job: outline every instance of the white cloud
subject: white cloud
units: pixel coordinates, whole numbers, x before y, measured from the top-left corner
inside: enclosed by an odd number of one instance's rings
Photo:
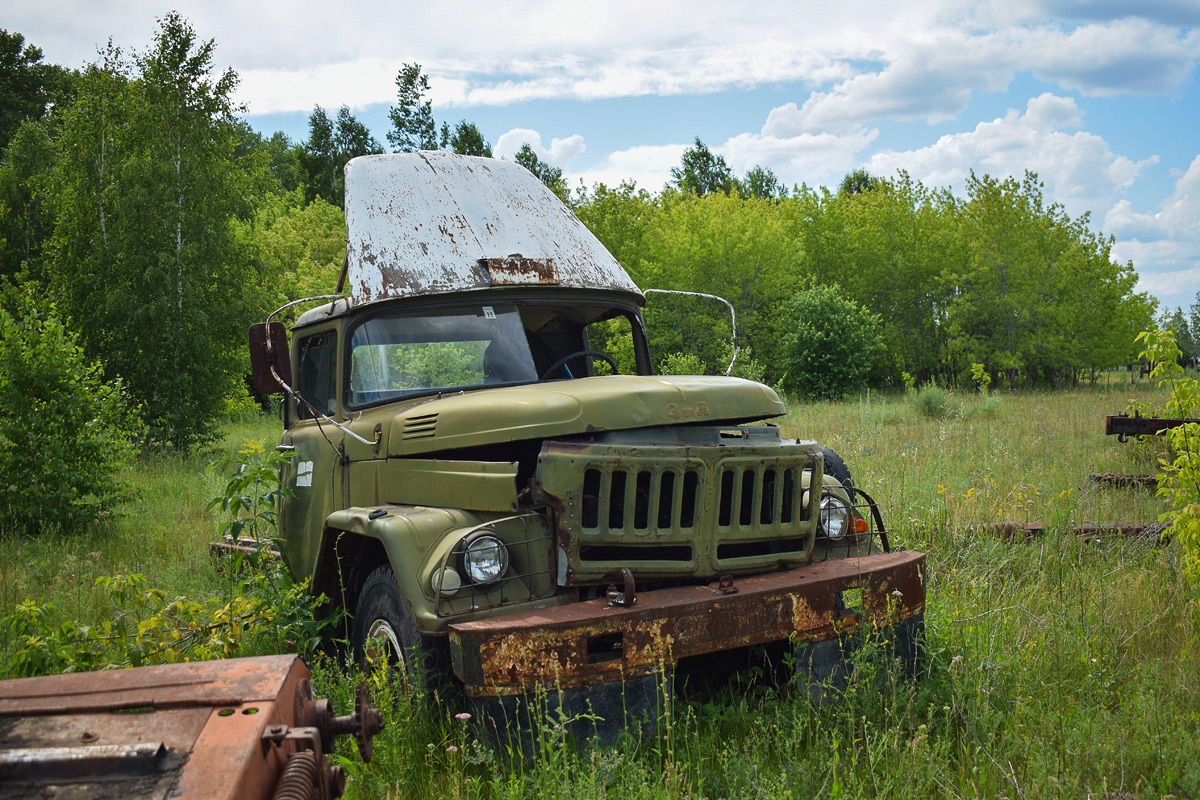
[[[390,61],[379,58],[369,58],[353,63],[348,62],[290,71],[278,69],[253,69],[240,72],[241,84],[238,93],[240,100],[249,102],[249,111],[255,114],[296,111],[311,111],[314,105],[335,109],[344,104],[355,110],[383,101],[394,102],[396,93],[395,80],[397,70]]]
[[[996,177],[1021,177],[1026,170],[1036,172],[1047,188],[1047,197],[1062,204],[1073,217],[1090,211],[1095,219],[1103,216],[1119,192],[1129,186],[1147,166],[1158,161],[1157,155],[1139,162],[1114,154],[1103,138],[1081,130],[1067,132],[1083,122],[1075,100],[1046,93],[1029,100],[1024,115],[1011,108],[1004,117],[979,123],[973,131],[944,135],[931,146],[909,151],[885,151],[874,155],[866,165],[868,170],[877,175],[890,175],[902,169],[929,186],[950,186],[960,190],[971,171]]]
[[[615,187],[626,181],[635,182],[639,188],[656,191],[672,180],[671,168],[679,166],[683,153],[691,144],[672,144],[657,146],[639,146],[611,153],[599,163],[583,170],[564,171],[564,175],[572,189],[580,183],[589,189],[599,182],[611,187]]]
[[[798,5],[787,0],[761,0],[749,11],[736,13],[719,0],[650,3],[628,0],[589,5],[565,0],[462,0],[451,7],[408,0],[361,0],[335,12],[311,0],[114,0],[94,4],[67,0],[13,0],[5,8],[7,28],[21,31],[54,62],[78,67],[110,36],[130,50],[147,46],[157,18],[175,8],[194,25],[199,38],[217,40],[216,64],[231,64],[245,79],[238,96],[257,113],[310,110],[313,104],[359,106],[393,100],[395,74],[403,62],[421,62],[430,76],[436,106],[496,105],[539,99],[584,99],[707,93],[774,84],[802,84],[818,91],[801,106],[802,132],[844,131],[883,117],[941,120],[960,114],[972,92],[1002,90],[1021,69],[1089,94],[1172,91],[1191,75],[1200,52],[1198,37],[1178,33],[1197,16],[1187,0],[1151,0],[1143,17],[1132,2],[1105,0],[1106,15],[1079,0],[1027,0],[981,4],[964,0],[926,0],[901,6],[884,1]],[[1062,22],[1055,12],[1084,19],[1080,24]]]
[[[553,137],[549,149],[543,146],[540,132],[529,129],[517,128],[507,131],[498,138],[493,148],[494,157],[512,159],[524,143],[529,143],[539,160],[560,168],[564,167],[586,149],[583,137],[577,134],[561,139]]]
[[[1112,22],[1082,26],[1068,33],[1047,27],[1031,32],[1024,45],[1027,54],[1025,62],[1037,77],[1092,96],[1111,96],[1124,93],[1167,93],[1182,84],[1192,72],[1200,52],[1195,37],[1181,37],[1175,28],[1139,19],[1123,19]]]
[[[843,134],[825,133],[803,133],[787,136],[776,136],[768,132],[770,125],[769,119],[761,134],[744,133],[734,137],[716,149],[727,161],[736,174],[740,175],[757,165],[770,168],[785,185],[804,182],[811,185],[834,182],[857,165],[859,153],[878,137],[878,130],[859,127]]]
[[[1200,154],[1176,183],[1172,193],[1154,214],[1135,213],[1128,202],[1120,201],[1110,211],[1104,221],[1104,228],[1118,238],[1113,255],[1122,261],[1132,260],[1141,278],[1138,288],[1158,295],[1167,307],[1186,306],[1193,302],[1200,287]]]

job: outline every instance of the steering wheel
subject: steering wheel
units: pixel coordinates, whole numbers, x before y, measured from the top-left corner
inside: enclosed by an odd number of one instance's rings
[[[611,368],[614,375],[619,373],[616,363],[610,356],[603,352],[592,350],[580,350],[567,355],[553,363],[550,367],[545,370],[540,377],[541,380],[545,380],[556,370],[560,369],[569,361],[576,358],[585,357],[593,357],[598,358],[606,362]]]

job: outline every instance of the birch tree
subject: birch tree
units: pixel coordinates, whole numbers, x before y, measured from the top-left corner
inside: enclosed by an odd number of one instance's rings
[[[53,283],[90,356],[103,359],[109,373],[121,376],[143,409],[152,440],[184,449],[212,438],[226,395],[235,387],[242,366],[237,355],[247,320],[242,288],[252,279],[249,258],[237,242],[231,222],[251,215],[251,199],[264,190],[267,165],[260,151],[239,158],[232,97],[238,78],[232,70],[214,71],[214,42],[199,40],[191,26],[175,12],[164,16],[152,45],[127,65],[113,48],[89,69],[77,102],[68,111],[59,150],[64,154],[57,180],[59,209]]]

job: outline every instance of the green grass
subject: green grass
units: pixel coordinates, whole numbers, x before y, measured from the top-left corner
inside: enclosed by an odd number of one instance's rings
[[[218,525],[206,508],[210,500],[221,493],[223,483],[213,466],[232,455],[245,440],[277,442],[281,425],[274,419],[262,417],[228,427],[223,438],[211,447],[187,456],[165,453],[143,456],[130,466],[130,480],[137,490],[137,499],[111,518],[83,532],[19,538],[0,531],[0,608],[7,609],[26,598],[54,605],[73,618],[85,621],[102,620],[109,612],[106,596],[93,585],[97,577],[138,572],[147,575],[151,584],[172,596],[202,597],[220,593],[223,586],[208,555],[208,543],[217,538]]]
[[[748,680],[710,696],[680,700],[654,736],[607,751],[577,751],[550,728],[545,748],[530,762],[516,762],[476,740],[470,724],[454,717],[463,707],[455,697],[408,695],[377,685],[374,692],[389,721],[370,765],[361,765],[349,744],[339,747],[351,776],[348,797],[510,798],[993,797],[1015,798],[1200,796],[1200,602],[1180,576],[1176,546],[1118,537],[1084,545],[1067,527],[1082,522],[1155,522],[1163,506],[1152,490],[1104,488],[1088,481],[1090,472],[1149,473],[1156,443],[1121,443],[1103,436],[1103,415],[1121,411],[1132,398],[1162,402],[1147,386],[1112,385],[1054,394],[951,395],[945,416],[929,417],[906,395],[796,406],[781,423],[787,435],[819,440],[842,454],[857,482],[881,504],[894,544],[928,553],[928,659],[925,677],[911,684],[866,652],[855,680],[839,703],[816,709],[795,692]],[[87,585],[95,576],[138,568],[169,592],[220,592],[221,581],[209,565],[206,546],[217,528],[203,507],[220,486],[206,471],[213,454],[185,459],[155,458],[137,467],[144,495],[134,514],[83,536],[0,542],[4,573],[0,597],[6,606],[28,596],[85,616],[105,613]],[[318,689],[347,712],[353,685],[337,655],[314,660]],[[982,522],[1031,520],[1047,523],[1046,535],[1025,542],[970,528]],[[230,432],[220,450],[230,453],[244,439],[274,436],[271,424]]]

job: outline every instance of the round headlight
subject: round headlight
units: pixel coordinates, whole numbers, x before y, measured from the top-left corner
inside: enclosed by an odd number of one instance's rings
[[[820,503],[819,519],[821,527],[829,539],[837,541],[845,537],[850,531],[851,523],[849,509],[845,502],[835,496],[826,496]]]
[[[500,579],[508,569],[509,557],[506,546],[494,535],[486,534],[472,538],[465,543],[461,551],[460,564],[464,573],[473,583],[486,584]]]
[[[433,574],[431,582],[434,592],[448,597],[455,595],[463,583],[458,572],[449,566],[443,569],[436,570]]]

